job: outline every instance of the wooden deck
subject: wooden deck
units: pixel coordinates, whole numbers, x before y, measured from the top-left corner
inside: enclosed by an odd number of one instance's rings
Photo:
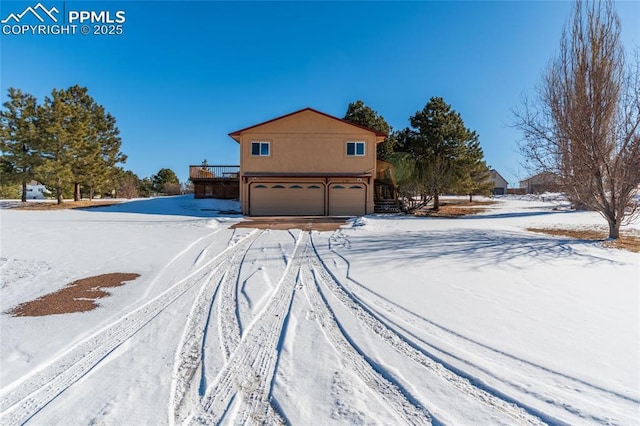
[[[219,179],[239,178],[240,166],[238,165],[191,165],[189,168],[189,177],[193,182],[198,181],[211,181]]]
[[[189,171],[189,176],[194,185],[194,198],[239,199],[239,166],[235,165],[191,165]]]

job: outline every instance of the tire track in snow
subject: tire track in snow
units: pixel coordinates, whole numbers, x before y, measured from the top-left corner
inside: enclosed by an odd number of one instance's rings
[[[249,250],[255,241],[254,239],[243,253],[234,255],[230,262],[230,265],[221,284],[220,297],[218,305],[218,321],[220,344],[225,362],[228,361],[231,355],[236,349],[240,342],[242,335],[238,307],[239,275]],[[284,420],[276,411],[271,404],[269,404],[267,418],[269,418],[271,424],[285,424]],[[289,263],[284,248],[280,245],[281,250],[286,263]],[[260,231],[261,236],[265,231]]]
[[[230,356],[237,347],[240,341],[242,333],[238,316],[238,284],[240,272],[247,253],[255,241],[255,237],[245,251],[236,253],[231,259],[227,271],[221,284],[220,295],[220,300],[218,304],[218,321],[220,344],[224,357],[225,361],[228,361]],[[263,235],[264,231],[261,231],[259,235]]]
[[[11,425],[24,423],[50,402],[85,375],[115,349],[131,337],[183,294],[208,276],[210,269],[220,266],[232,255],[234,246],[228,248],[157,296],[134,309],[128,314],[102,328],[80,342],[74,345],[47,365],[13,386],[0,397],[0,425]],[[183,250],[182,254],[188,253]]]
[[[272,408],[269,400],[273,378],[278,357],[278,347],[285,322],[289,314],[302,257],[310,246],[307,232],[301,232],[290,260],[281,279],[267,304],[248,327],[237,347],[206,392],[202,400],[203,412],[196,414],[190,419],[192,423],[215,424],[220,422],[227,412],[231,404],[236,397],[240,398],[238,411],[234,415],[233,424],[260,423],[274,424],[283,421]]]
[[[472,400],[488,406],[495,410],[508,416],[519,424],[543,424],[543,420],[536,415],[532,415],[527,411],[535,411],[529,407],[524,408],[511,401],[506,400],[483,389],[476,386],[466,378],[455,373],[422,351],[418,349],[386,323],[382,321],[361,301],[347,290],[333,275],[325,266],[317,251],[312,239],[310,261],[316,272],[316,276],[329,291],[349,310],[357,317],[362,324],[397,351],[425,368],[438,377],[444,380]],[[559,423],[557,419],[544,418],[547,421]]]
[[[240,268],[240,264],[237,259],[244,256],[255,240],[262,234],[254,231],[243,240],[235,244],[227,257],[219,264],[220,268],[214,268],[196,298],[189,313],[180,343],[176,352],[173,375],[171,385],[169,416],[170,421],[179,424],[183,423],[193,410],[197,410],[200,404],[198,392],[190,398],[189,391],[193,388],[195,375],[203,363],[204,344],[206,336],[206,329],[212,313],[213,303],[223,282],[227,280],[230,272],[234,268]]]
[[[160,279],[165,273],[167,271],[173,268],[174,265],[195,246],[202,241],[220,232],[220,229],[217,229],[212,232],[204,236],[199,238],[192,242],[186,247],[175,255],[156,275],[152,281],[149,284],[142,297],[147,297]],[[204,255],[206,255],[207,247],[200,252],[195,261],[194,264],[201,262]]]
[[[409,400],[406,395],[407,391],[402,389],[396,384],[391,382],[376,371],[361,352],[357,350],[344,334],[337,320],[320,291],[317,280],[313,277],[310,267],[303,267],[301,271],[304,292],[316,316],[316,320],[322,329],[327,339],[340,357],[340,361],[350,368],[369,388],[379,398],[396,413],[399,421],[403,424],[419,425],[424,424],[431,424],[431,415],[421,404]]]
[[[346,264],[346,279],[369,297],[354,295],[398,330],[441,355],[430,355],[451,370],[473,382],[497,381],[511,388],[513,393],[537,399],[542,405],[536,405],[535,410],[560,410],[559,414],[548,414],[550,421],[561,421],[550,417],[556,415],[569,422],[625,423],[634,420],[633,413],[638,412],[640,402],[638,398],[617,390],[607,388],[536,363],[493,347],[471,338],[419,315],[409,310],[354,280],[350,275],[350,262],[335,248],[350,248],[350,242],[342,230],[338,230],[329,239],[329,250]],[[473,369],[477,373],[471,374],[452,365],[442,358],[449,358],[464,364],[466,369]],[[430,339],[434,338],[453,346],[457,352],[439,346]],[[429,339],[419,336],[409,329],[419,330],[422,335],[428,335]],[[496,368],[488,368],[475,359],[494,365]],[[611,396],[619,401],[614,406],[610,406]],[[522,380],[515,380],[505,373],[510,373]],[[352,292],[352,286],[344,285],[348,292]],[[460,352],[467,355],[461,357]],[[626,416],[622,413],[632,413]]]
[[[190,395],[194,383],[194,379],[198,370],[202,365],[203,350],[202,349],[204,336],[200,336],[192,331],[203,330],[207,325],[212,306],[205,303],[194,304],[187,320],[187,324],[175,357],[174,370],[172,377],[170,396],[169,417],[171,424],[181,424],[188,416],[193,406],[199,405],[199,395]],[[212,272],[210,277],[197,296],[198,300],[212,300],[218,290],[221,277],[224,273],[224,269],[220,268]]]
[[[602,387],[511,354],[470,338],[410,311],[351,278],[347,268],[347,279],[368,295],[371,299],[353,295],[380,308],[369,307],[378,315],[396,327],[399,332],[410,336],[416,341],[427,346],[438,353],[462,363],[488,377],[510,387],[516,392],[533,397],[542,403],[567,412],[583,421],[594,421],[600,423],[616,423],[621,420],[615,420],[602,413],[603,407],[593,401],[606,401],[613,396],[619,400],[620,404],[628,407],[627,412],[637,411],[640,400],[620,392]],[[451,345],[467,356],[462,356],[438,345],[419,336],[410,328]],[[565,402],[567,394],[575,400],[584,401],[584,406],[571,405]],[[479,358],[496,368],[488,368],[472,360]],[[343,260],[349,269],[349,262],[340,254],[333,250],[334,254]],[[506,372],[516,375],[520,380],[509,378]],[[436,358],[438,362],[447,363]]]

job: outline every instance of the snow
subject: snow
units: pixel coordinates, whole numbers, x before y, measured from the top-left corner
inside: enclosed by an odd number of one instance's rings
[[[640,255],[590,242],[529,232],[528,227],[600,227],[605,223],[596,213],[570,211],[562,198],[550,193],[543,197],[501,197],[482,214],[459,219],[382,215],[357,218],[335,232],[316,232],[228,229],[239,220],[237,201],[195,200],[190,196],[136,200],[112,206],[78,210],[27,211],[0,209],[0,312],[0,424],[170,424],[283,422],[294,424],[526,424],[555,423],[584,424],[640,424]],[[7,312],[18,304],[55,291],[77,279],[112,272],[139,273],[141,277],[109,292],[94,311],[41,317],[13,317]]]

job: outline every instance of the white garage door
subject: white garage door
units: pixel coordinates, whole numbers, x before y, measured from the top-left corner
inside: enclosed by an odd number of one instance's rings
[[[250,187],[249,196],[249,215],[262,216],[298,215],[307,216],[324,215],[324,185],[321,183],[307,183],[252,183]]]
[[[364,184],[341,183],[343,184],[332,184],[329,188],[329,216],[359,216],[365,214],[366,204],[366,192]]]

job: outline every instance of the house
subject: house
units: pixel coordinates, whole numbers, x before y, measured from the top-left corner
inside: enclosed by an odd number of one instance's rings
[[[507,194],[507,190],[508,182],[494,169],[490,169],[490,179],[493,183],[493,187],[492,192],[493,195],[503,195]]]
[[[301,110],[235,131],[229,134],[240,146],[239,192],[243,215],[307,215],[352,216],[374,213],[374,181],[377,173],[376,146],[385,139],[386,135],[310,108]]]
[[[549,172],[541,172],[522,181],[520,181],[520,187],[524,189],[527,194],[531,194],[547,192],[559,192],[561,187],[558,176],[556,174]]]
[[[26,193],[27,191],[26,198],[29,199],[44,199],[50,195],[50,191],[43,185],[36,181],[30,181],[26,186]]]

